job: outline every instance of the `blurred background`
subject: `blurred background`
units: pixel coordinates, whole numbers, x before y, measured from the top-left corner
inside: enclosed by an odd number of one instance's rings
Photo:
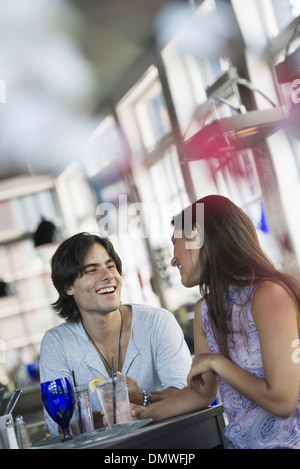
[[[40,342],[46,330],[60,323],[50,305],[57,299],[50,277],[50,259],[60,241],[79,231],[91,231],[109,235],[124,264],[123,302],[141,302],[165,307],[174,313],[182,326],[188,343],[193,353],[193,306],[199,295],[198,288],[187,290],[181,285],[178,272],[169,265],[172,256],[170,219],[185,206],[203,196],[214,193],[227,196],[246,211],[253,221],[265,250],[273,262],[282,269],[299,276],[300,256],[300,133],[299,129],[300,73],[300,0],[196,0],[176,1],[150,0],[1,0],[0,29],[1,46],[0,63],[0,380],[10,391],[15,387],[30,389],[37,386]]]

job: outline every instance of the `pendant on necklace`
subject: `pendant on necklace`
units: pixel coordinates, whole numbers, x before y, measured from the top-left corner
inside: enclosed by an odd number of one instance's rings
[[[97,346],[87,331],[82,321],[83,329],[84,329],[87,336],[95,349],[100,357],[108,374],[112,378],[116,376],[116,372],[111,373],[113,371],[110,366],[109,364],[103,355],[101,351]],[[122,367],[121,362],[121,344],[122,340],[123,324],[123,315],[121,310],[119,307],[119,310],[121,318],[121,323],[119,336],[118,353],[118,371],[121,371]]]

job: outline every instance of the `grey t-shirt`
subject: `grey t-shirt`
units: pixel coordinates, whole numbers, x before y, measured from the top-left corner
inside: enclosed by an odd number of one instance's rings
[[[186,386],[186,380],[191,364],[191,356],[183,335],[182,330],[172,313],[163,309],[142,305],[132,304],[132,319],[131,334],[122,371],[125,374],[135,379],[142,390],[153,392],[165,389],[169,387],[175,387],[180,389]],[[100,357],[87,336],[81,322],[75,323],[66,322],[47,331],[42,341],[40,357],[40,380],[43,382],[67,376],[72,379],[72,370],[74,371],[77,385],[86,384],[93,378],[105,378],[109,377]],[[92,412],[100,412],[101,408],[97,393],[92,394]],[[45,414],[49,429],[52,434],[57,434],[57,425]]]

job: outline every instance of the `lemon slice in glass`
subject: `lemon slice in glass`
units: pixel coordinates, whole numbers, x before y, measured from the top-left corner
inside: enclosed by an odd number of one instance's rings
[[[88,384],[88,386],[91,392],[93,392],[95,391],[97,386],[100,386],[105,383],[105,379],[103,378],[95,378],[91,380],[90,380]]]

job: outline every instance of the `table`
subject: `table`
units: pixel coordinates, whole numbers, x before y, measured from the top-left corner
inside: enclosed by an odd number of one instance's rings
[[[123,436],[106,442],[101,445],[102,448],[127,449],[201,449],[226,448],[228,444],[223,432],[225,425],[223,414],[224,410],[222,405],[218,405],[199,411],[186,414],[159,422],[149,424],[145,427],[136,430],[127,436]]]
[[[120,433],[112,433],[110,437],[101,441],[96,441],[89,437],[89,433],[73,439],[71,444],[73,449],[181,449],[220,449],[225,448],[229,445],[223,432],[225,425],[223,414],[224,410],[222,405],[217,405],[206,409],[193,412],[158,422],[147,422],[146,426],[131,429],[127,432],[126,430]],[[69,444],[59,443],[48,446],[43,446],[43,448],[66,449]]]

